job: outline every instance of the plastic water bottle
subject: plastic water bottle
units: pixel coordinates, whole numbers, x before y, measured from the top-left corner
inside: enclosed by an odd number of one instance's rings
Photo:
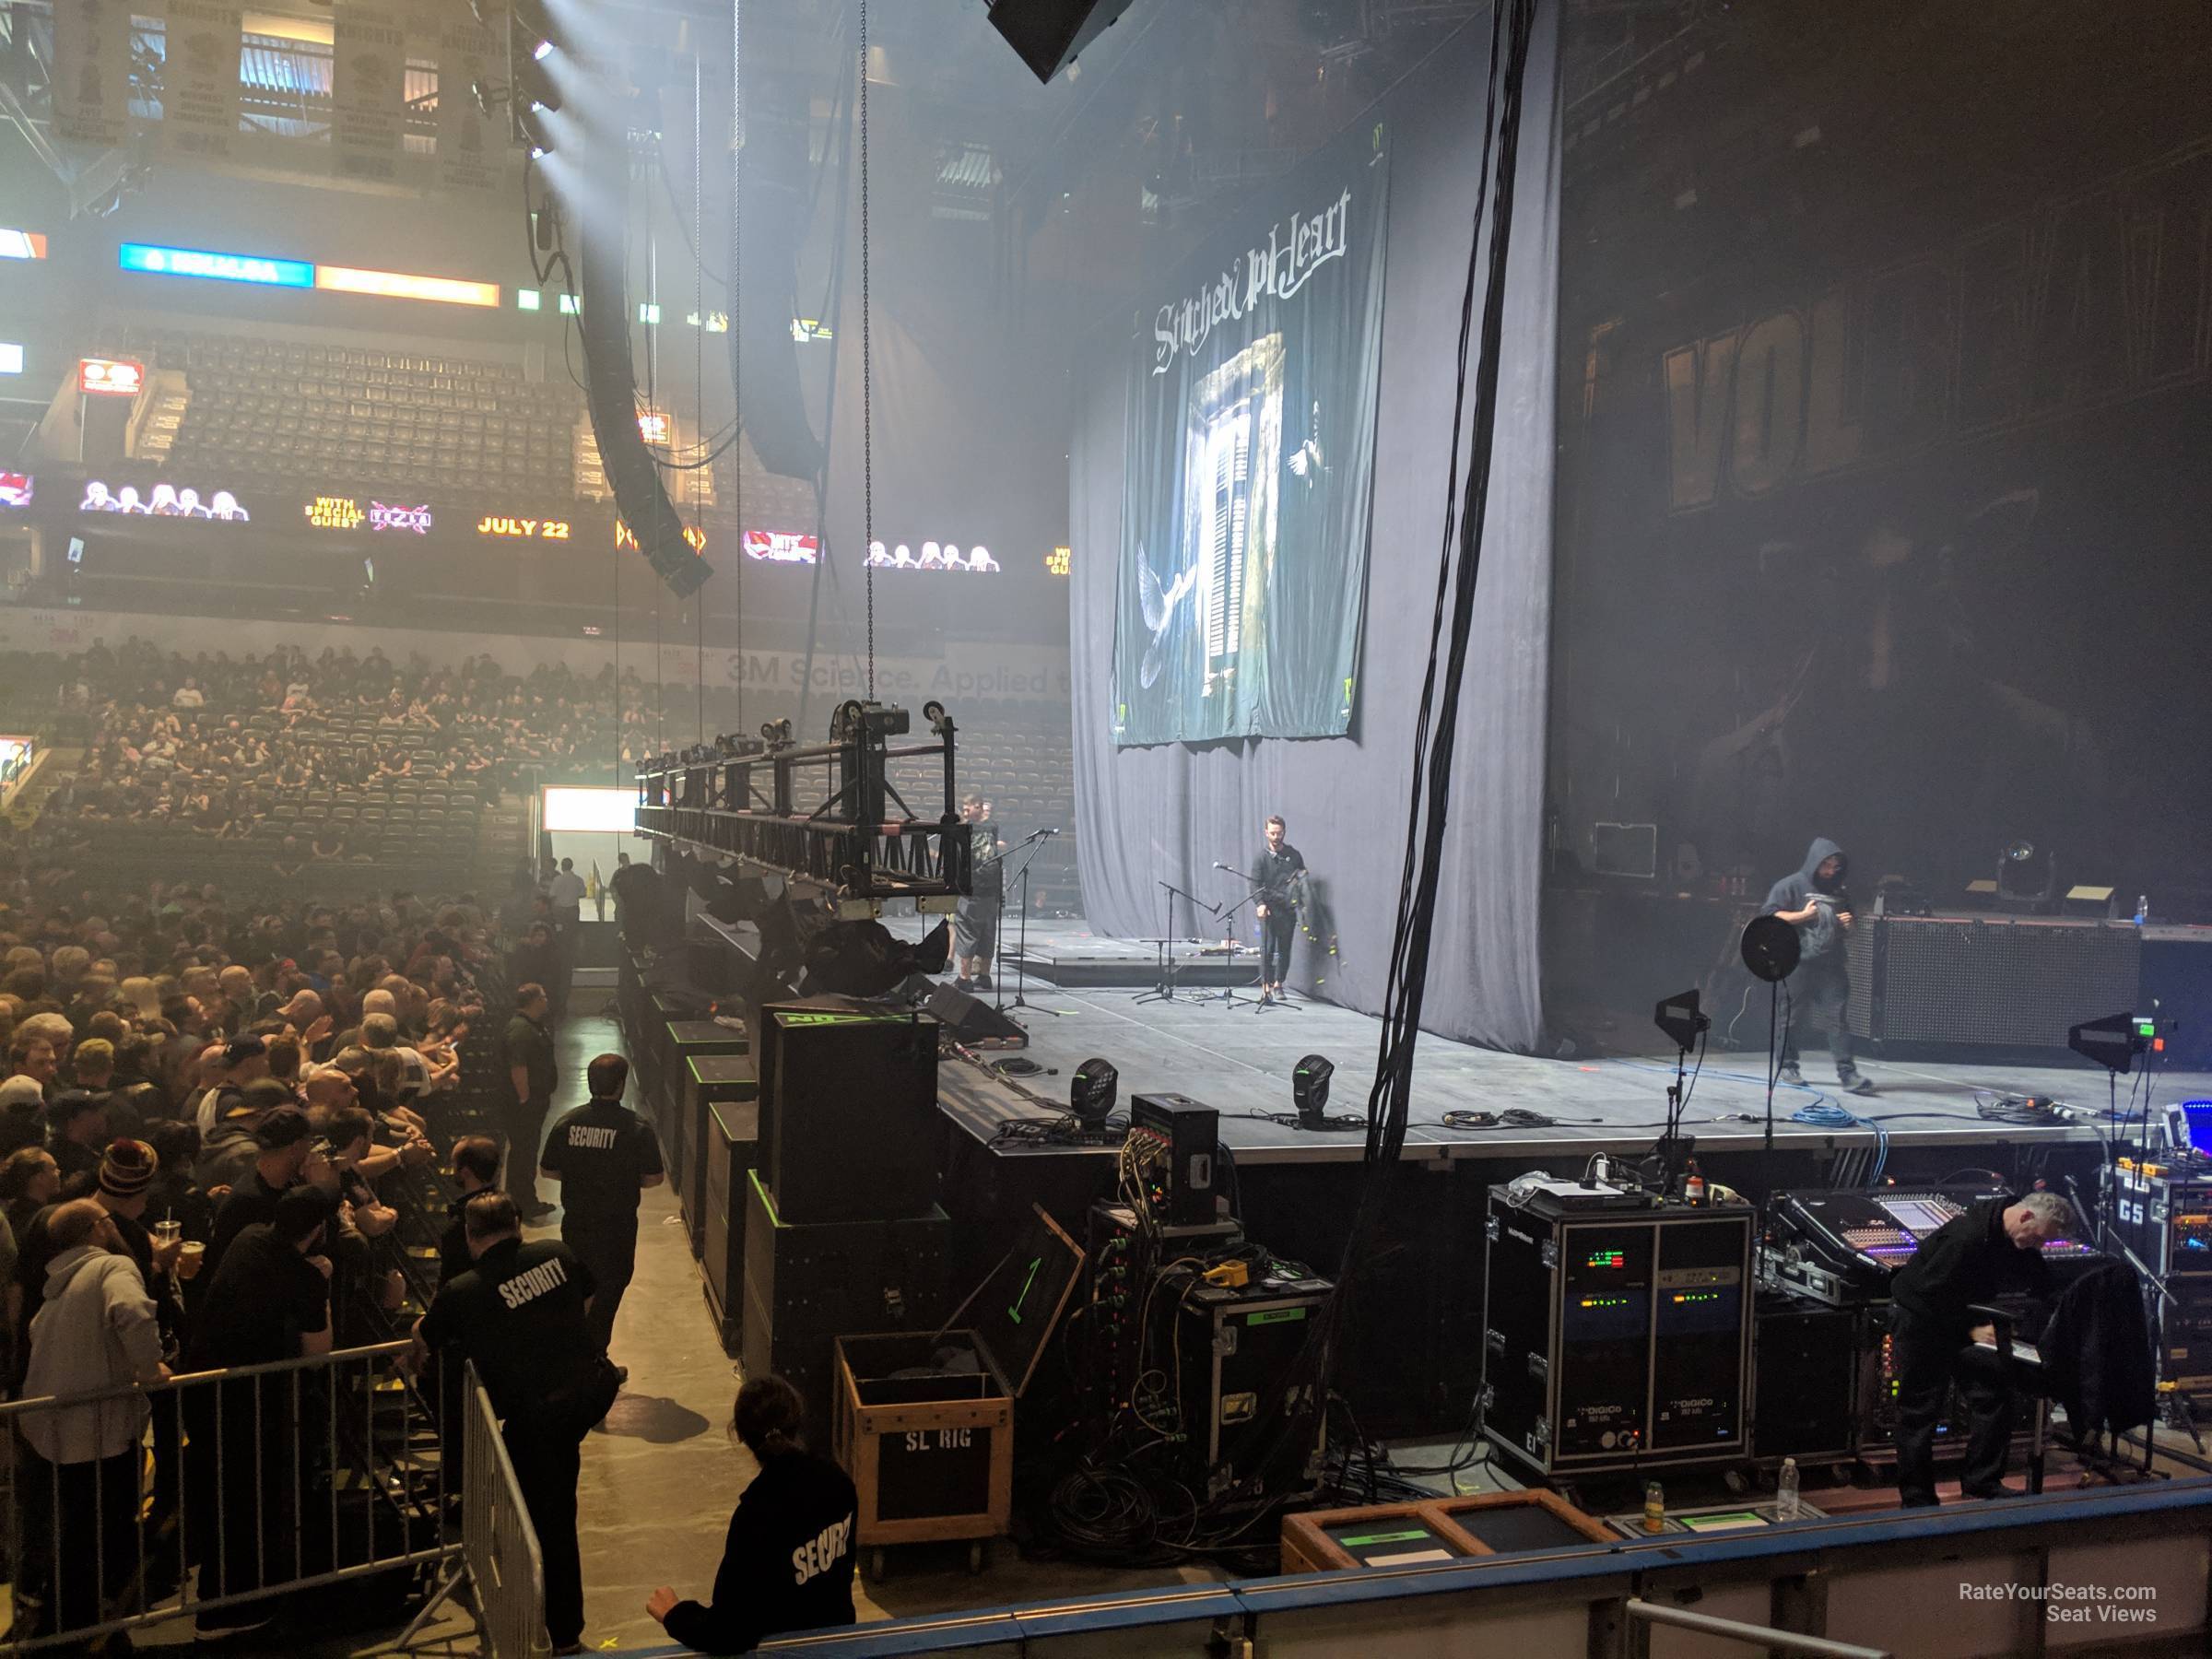
[[[2147,895],[2139,895],[2134,920],[2139,927],[2147,922]]]
[[[1665,1532],[1665,1517],[1664,1495],[1661,1484],[1653,1480],[1646,1485],[1641,1523],[1645,1534],[1659,1534]]]
[[[1798,1468],[1793,1457],[1785,1457],[1779,1470],[1775,1517],[1781,1522],[1797,1521],[1802,1514]]]

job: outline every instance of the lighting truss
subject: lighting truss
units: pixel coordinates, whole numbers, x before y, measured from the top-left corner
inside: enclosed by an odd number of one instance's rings
[[[846,920],[874,916],[887,899],[912,899],[922,912],[947,912],[971,891],[971,830],[956,811],[956,725],[936,702],[924,706],[931,741],[892,747],[889,741],[909,732],[908,711],[850,700],[837,708],[827,742],[804,746],[792,740],[789,721],[769,724],[759,738],[730,738],[640,764],[636,831],[693,855],[734,860],[821,891]],[[900,794],[886,773],[889,759],[934,756],[942,760],[942,802],[938,817],[924,818]]]

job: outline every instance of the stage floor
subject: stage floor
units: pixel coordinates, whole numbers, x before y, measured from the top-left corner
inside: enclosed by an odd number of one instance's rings
[[[1206,986],[1171,1001],[1136,1002],[1136,990],[1040,983],[1027,985],[1027,1008],[1014,1006],[1015,981],[1006,977],[986,1000],[999,1002],[1029,1030],[1027,1051],[1017,1051],[1052,1074],[1017,1078],[1018,1088],[990,1070],[1005,1053],[979,1053],[972,1065],[948,1065],[941,1075],[941,1099],[971,1130],[987,1134],[1008,1116],[1040,1116],[1065,1102],[1069,1077],[1084,1059],[1099,1055],[1120,1071],[1120,1092],[1176,1091],[1215,1107],[1223,1113],[1222,1132],[1241,1162],[1356,1160],[1363,1155],[1360,1133],[1309,1134],[1268,1121],[1264,1114],[1292,1112],[1291,1071],[1308,1053],[1335,1065],[1330,1111],[1363,1116],[1381,1023],[1371,1017],[1297,996],[1288,1007],[1206,999]],[[1672,1053],[1584,1053],[1569,1059],[1502,1053],[1423,1033],[1418,1055],[1406,1157],[1427,1161],[1559,1151],[1581,1155],[1649,1147],[1663,1125]],[[1809,1152],[1825,1144],[1873,1147],[1876,1127],[1830,1128],[1791,1122],[1793,1112],[1813,1104],[1841,1104],[1877,1126],[1893,1146],[2095,1141],[2088,1126],[2021,1126],[1982,1119],[1977,1098],[1995,1092],[2058,1099],[2101,1111],[2106,1101],[2106,1074],[2069,1054],[2044,1065],[1953,1065],[1884,1060],[1878,1053],[1862,1058],[1875,1097],[1844,1096],[1823,1051],[1807,1054],[1806,1088],[1776,1088],[1773,1106],[1777,1144]],[[1748,1150],[1761,1146],[1766,1114],[1765,1054],[1713,1051],[1695,1082],[1683,1120],[1702,1150]],[[1031,959],[1041,950],[1103,963],[1149,947],[1088,935],[1078,923],[1031,924]],[[1555,1120],[1550,1125],[1457,1130],[1441,1123],[1448,1111],[1533,1111]],[[2163,1072],[2149,1082],[2152,1105],[2212,1093],[2212,1073]]]

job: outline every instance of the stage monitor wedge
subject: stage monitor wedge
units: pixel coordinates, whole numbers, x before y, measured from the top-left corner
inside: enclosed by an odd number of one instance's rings
[[[1041,82],[1050,82],[1127,9],[1132,0],[992,0],[989,12],[990,23],[1012,47]]]

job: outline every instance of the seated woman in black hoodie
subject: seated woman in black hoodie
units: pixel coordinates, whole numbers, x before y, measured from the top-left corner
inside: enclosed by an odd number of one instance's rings
[[[730,1524],[711,1605],[678,1600],[672,1587],[656,1588],[646,1606],[673,1640],[701,1652],[724,1655],[747,1652],[771,1634],[855,1623],[853,1601],[855,1492],[852,1482],[835,1464],[807,1453],[802,1437],[804,1405],[793,1385],[773,1375],[744,1382],[735,1404],[735,1429],[759,1464],[759,1472],[741,1496]]]

